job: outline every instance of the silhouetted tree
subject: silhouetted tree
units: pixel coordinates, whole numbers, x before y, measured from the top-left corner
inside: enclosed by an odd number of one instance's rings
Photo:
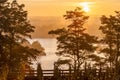
[[[31,45],[32,48],[36,49],[40,52],[40,56],[45,56],[46,54],[44,51],[44,49],[38,41],[34,41]]]
[[[120,64],[119,60],[120,62],[119,57],[120,59],[120,11],[115,11],[116,15],[114,16],[111,15],[108,17],[104,15],[101,17],[101,22],[102,26],[100,26],[100,29],[104,35],[103,40],[102,38],[101,42],[103,45],[103,42],[106,47],[101,51],[103,52],[107,55],[107,59],[110,64],[110,67],[115,69],[115,74],[114,78],[116,78],[113,80],[117,80],[120,79],[119,73],[120,69],[119,70]]]
[[[68,57],[74,61],[74,65],[72,66],[74,66],[75,80],[77,80],[77,75],[79,71],[81,64],[83,64],[86,58],[86,56],[89,52],[93,52],[95,48],[93,45],[96,41],[98,39],[94,36],[92,36],[85,32],[86,29],[83,27],[85,22],[86,22],[88,18],[89,17],[84,15],[85,13],[81,10],[82,9],[77,7],[75,10],[71,11],[67,11],[66,14],[65,16],[64,14],[64,17],[65,19],[70,21],[70,25],[67,26],[67,28],[64,28],[50,31],[49,34],[53,34],[57,35],[58,47],[57,45],[58,49],[57,47],[58,50],[57,54],[60,55]]]
[[[22,44],[25,40],[26,42],[26,38],[31,38],[30,33],[33,32],[35,27],[31,25],[27,18],[27,11],[24,11],[24,4],[20,5],[14,0],[13,1],[12,3],[8,3],[7,0],[0,0],[0,79],[2,80],[6,80],[8,73],[16,69],[21,71],[21,68],[22,70],[25,65],[25,64],[29,64],[33,58],[35,60],[37,55],[39,55],[39,51],[36,51],[38,50],[26,46],[22,46]],[[19,72],[21,73],[23,72]]]

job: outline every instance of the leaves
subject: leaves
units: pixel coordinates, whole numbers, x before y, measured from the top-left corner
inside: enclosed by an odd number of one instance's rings
[[[70,64],[71,60],[69,59],[64,60],[58,59],[58,61],[56,63],[59,65]]]
[[[65,19],[70,21],[71,23],[65,28],[53,30],[52,30],[48,33],[51,34],[56,35],[56,38],[58,42],[56,43],[58,43],[57,48],[58,52],[56,52],[57,55],[64,56],[71,55],[70,57],[73,62],[75,63],[74,67],[77,66],[79,67],[77,68],[81,67],[78,65],[80,65],[84,62],[86,53],[89,52],[94,52],[95,48],[93,45],[93,44],[97,42],[97,37],[89,35],[88,33],[85,33],[85,29],[86,30],[83,26],[86,21],[87,21],[88,17],[89,16],[85,16],[83,10],[82,12],[81,8],[77,7],[75,10],[67,11],[65,16],[64,14],[64,17]]]
[[[100,42],[102,43],[100,44],[104,44],[104,47],[100,50],[106,57],[106,61],[111,65],[109,65],[112,69],[113,67],[114,66],[117,71],[117,67],[119,64],[120,50],[119,51],[120,47],[120,43],[119,45],[120,41],[120,35],[119,37],[120,33],[120,11],[115,11],[116,15],[113,16],[113,15],[108,16],[108,17],[104,15],[104,16],[101,17],[101,25],[99,29],[101,30],[104,35],[104,36]]]
[[[6,65],[10,68],[8,69],[19,69],[21,65],[21,63],[24,64],[30,64],[31,62],[31,60],[36,60],[36,57],[40,55],[43,51],[44,50],[39,50],[38,52],[38,50],[31,47],[21,45],[25,42],[23,41],[27,41],[26,37],[27,38],[31,38],[31,33],[35,31],[34,30],[35,27],[31,25],[29,20],[27,18],[27,11],[24,11],[24,5],[20,5],[15,1],[13,1],[13,2],[9,4],[4,0],[4,2],[0,2],[0,52],[1,50],[0,55],[0,65]]]

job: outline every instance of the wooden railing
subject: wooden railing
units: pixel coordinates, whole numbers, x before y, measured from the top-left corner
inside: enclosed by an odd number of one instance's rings
[[[85,70],[87,71],[83,70],[80,70],[78,76],[76,77],[81,78],[78,80],[92,80],[94,77],[94,80],[112,80],[111,77],[112,79],[112,74],[110,74],[110,72],[106,70],[101,70],[97,69],[99,70],[95,69],[97,70]],[[42,70],[43,75],[42,76],[42,80],[58,80],[55,78],[62,78],[62,80],[74,80],[74,70],[57,70],[59,71],[51,70]],[[25,77],[26,77],[28,78],[24,80],[38,80],[37,77],[37,70],[26,70],[25,73]],[[32,79],[33,78],[35,79]]]

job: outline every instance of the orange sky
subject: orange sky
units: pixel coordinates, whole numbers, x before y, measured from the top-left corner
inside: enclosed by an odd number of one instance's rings
[[[120,10],[120,4],[119,6],[120,0],[18,0],[19,3],[24,3],[26,6],[27,11],[28,9],[29,15],[30,16],[60,16],[64,14],[66,10],[73,9],[77,6],[79,6],[78,4],[81,2],[92,2],[95,4],[90,4],[91,11],[88,13],[91,15],[96,15],[109,14],[114,12],[112,11],[119,10]]]
[[[86,28],[87,26],[87,31],[92,34],[98,35],[98,36],[102,34],[99,34],[99,29],[98,31],[100,24],[100,17],[103,15],[108,15],[112,14],[112,16],[115,10],[120,10],[120,0],[17,0],[19,4],[20,3],[21,5],[21,3],[25,4],[25,8],[28,12],[28,17],[29,17],[32,24],[36,27],[35,31],[33,35],[33,37],[38,38],[42,38],[47,37],[47,38],[51,35],[48,35],[48,31],[49,31],[56,28],[66,26],[65,23],[65,21],[63,17],[62,17],[66,12],[66,10],[74,10],[75,8],[80,6],[80,3],[84,2],[88,2],[92,4],[89,4],[90,11],[87,13],[85,14],[91,17],[89,19],[85,26]],[[11,1],[13,0],[9,0]]]

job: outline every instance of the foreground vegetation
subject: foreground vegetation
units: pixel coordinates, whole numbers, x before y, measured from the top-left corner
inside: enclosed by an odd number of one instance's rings
[[[0,0],[0,80],[7,80],[8,75],[12,72],[19,71],[19,73],[14,75],[15,78],[16,76],[16,80],[23,80],[24,78],[24,71],[27,65],[28,67],[30,63],[31,65],[31,61],[36,59],[36,57],[43,51],[39,51],[33,48],[27,47],[29,46],[25,46],[22,44],[28,40],[25,38],[31,38],[30,34],[33,32],[35,27],[31,25],[27,18],[27,11],[24,11],[24,5],[19,5],[15,0],[11,3],[7,2],[7,0]]]
[[[76,8],[75,10],[71,11],[67,11],[65,16],[64,14],[64,17],[65,19],[70,21],[70,25],[61,29],[52,30],[48,33],[56,35],[58,43],[58,52],[55,53],[60,56],[67,57],[67,59],[60,59],[58,60],[58,64],[69,64],[71,65],[73,70],[74,70],[74,80],[78,80],[82,79],[79,76],[80,72],[85,66],[93,68],[95,67],[101,71],[101,69],[104,69],[107,73],[111,80],[119,80],[120,78],[120,39],[120,13],[119,11],[115,11],[116,15],[114,16],[111,15],[108,17],[104,15],[100,18],[101,20],[101,25],[99,28],[103,34],[103,37],[101,38],[86,33],[85,28],[83,27],[85,23],[88,18],[88,16],[86,16],[84,10],[83,12],[81,8]],[[102,75],[101,78],[97,78],[94,80],[103,80]],[[88,69],[88,71],[84,74],[88,74],[90,77],[89,71],[91,69]],[[104,56],[98,56],[99,54]],[[86,65],[87,63],[88,65],[88,66]],[[89,79],[92,80],[94,79]],[[78,77],[80,78],[77,78]]]
[[[102,38],[97,37],[86,32],[86,28],[85,30],[84,25],[85,24],[89,17],[90,16],[86,16],[84,11],[82,11],[82,9],[77,7],[75,10],[67,11],[65,16],[64,14],[65,19],[70,21],[70,25],[61,29],[53,30],[50,31],[49,34],[55,34],[58,42],[58,48],[56,54],[60,56],[66,57],[68,57],[64,59],[60,59],[55,63],[56,65],[54,69],[54,77],[56,77],[61,76],[58,74],[61,65],[67,64],[71,67],[69,67],[69,71],[72,71],[70,75],[72,76],[72,80],[120,80],[120,13],[119,11],[115,11],[116,15],[114,16],[111,15],[108,17],[104,15],[100,18],[101,22],[101,26],[99,28],[103,34]],[[7,0],[1,0],[0,3],[0,80],[7,80],[8,76],[12,73],[17,71],[18,72],[14,74],[15,79],[18,80],[24,80],[25,76],[26,65],[28,68],[31,63],[31,61],[36,60],[36,57],[40,55],[43,51],[44,50],[39,50],[32,48],[33,47],[22,45],[28,40],[25,38],[31,38],[31,33],[35,31],[34,30],[35,27],[31,25],[27,18],[27,11],[24,11],[24,5],[19,5],[15,0],[11,3],[7,2]],[[37,73],[38,78],[36,79],[42,80],[43,73],[42,75],[40,64],[38,64],[38,75]],[[102,56],[98,56],[98,54],[104,55]],[[84,69],[84,72],[81,71]],[[97,70],[98,72],[95,71]]]

